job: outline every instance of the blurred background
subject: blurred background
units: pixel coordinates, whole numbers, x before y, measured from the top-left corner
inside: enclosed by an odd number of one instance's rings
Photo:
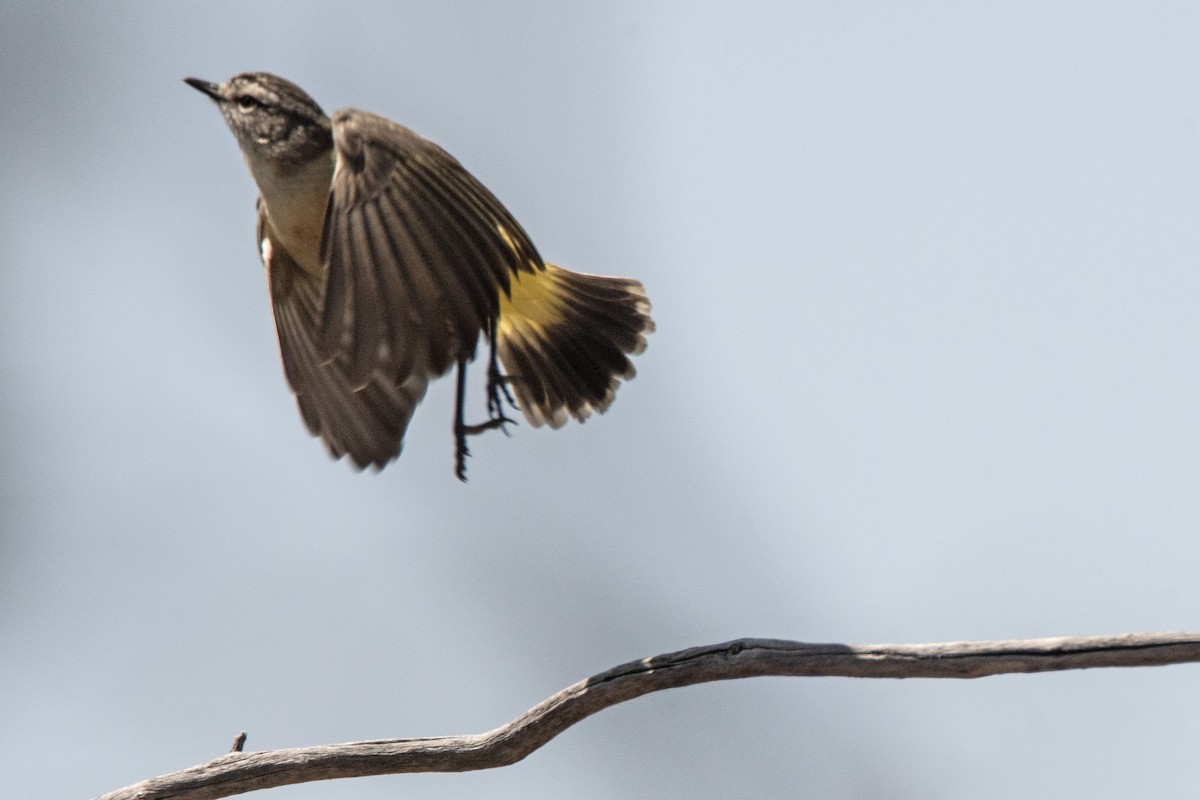
[[[1200,134],[1200,8],[1192,3],[517,3],[9,3],[0,8],[0,138],[6,149],[0,224],[0,774],[8,797],[86,798],[223,754],[241,729],[254,750],[368,739],[484,732],[577,680],[627,660],[747,635],[857,644],[1198,629],[1200,625]],[[254,187],[219,113],[180,80],[262,69],[294,79],[329,110],[352,105],[397,119],[447,148],[504,201],[548,258],[578,270],[642,278],[659,327],[609,414],[554,432],[521,427],[473,440],[468,486],[452,477],[452,379],[436,383],[415,417],[402,459],[381,473],[356,473],[306,434],[283,378],[254,237]],[[276,789],[275,798],[784,797],[977,798],[1183,796],[1200,781],[1200,690],[1195,666],[947,681],[747,680],[660,693],[599,713],[514,767],[475,774],[383,777]]]

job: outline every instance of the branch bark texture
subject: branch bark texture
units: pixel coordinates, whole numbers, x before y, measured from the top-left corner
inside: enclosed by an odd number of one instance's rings
[[[102,796],[99,800],[211,800],[262,789],[319,780],[412,772],[458,772],[503,767],[521,760],[567,728],[602,709],[656,691],[707,682],[766,676],[807,676],[877,678],[976,678],[994,675],[1111,667],[1158,666],[1200,661],[1200,632],[901,645],[845,645],[748,638],[673,652],[623,664],[567,687],[512,721],[486,733],[432,738],[380,740],[259,752],[232,752],[187,770],[154,778]]]

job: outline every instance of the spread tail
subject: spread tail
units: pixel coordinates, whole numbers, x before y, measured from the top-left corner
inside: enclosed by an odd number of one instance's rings
[[[545,270],[514,274],[508,296],[501,295],[496,334],[497,352],[517,403],[531,426],[561,427],[570,416],[583,422],[593,411],[602,413],[611,405],[620,379],[631,379],[636,372],[628,357],[646,349],[646,335],[654,330],[649,301],[639,280],[580,274],[547,263]]]

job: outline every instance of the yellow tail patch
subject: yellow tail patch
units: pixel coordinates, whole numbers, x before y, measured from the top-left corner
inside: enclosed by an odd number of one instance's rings
[[[604,412],[612,402],[621,378],[629,379],[636,373],[628,357],[645,349],[645,335],[655,328],[649,316],[650,306],[641,283],[632,279],[585,275],[547,264],[545,269],[512,275],[509,296],[501,295],[496,333],[497,352],[523,415],[533,426],[561,427],[571,416],[583,422],[592,412]]]

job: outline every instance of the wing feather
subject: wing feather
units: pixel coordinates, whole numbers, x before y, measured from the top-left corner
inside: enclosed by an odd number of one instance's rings
[[[354,380],[367,379],[375,370],[397,379],[422,369],[432,376],[443,374],[455,362],[472,358],[479,335],[498,314],[499,295],[508,291],[512,274],[544,269],[543,262],[528,237],[505,207],[449,154],[405,127],[367,112],[344,109],[333,116],[334,143],[337,156],[321,254],[328,273],[319,344],[327,359],[348,358]]]
[[[415,174],[404,201],[411,214],[420,219],[427,235],[434,238],[432,245],[454,264],[471,263],[485,265],[486,271],[454,269],[450,271],[469,295],[481,328],[484,322],[494,317],[498,310],[497,289],[507,292],[511,275],[510,253],[504,251],[494,229],[488,227],[485,221],[449,201],[435,181],[424,175]]]
[[[378,268],[387,274],[390,288],[388,303],[397,309],[404,310],[410,323],[404,327],[404,345],[417,351],[422,368],[433,374],[444,372],[450,365],[442,361],[454,350],[447,340],[449,311],[444,288],[438,281],[439,273],[450,266],[437,263],[435,257],[425,251],[420,242],[419,228],[397,203],[396,191],[382,193],[376,207],[379,214],[379,234],[387,243],[388,256],[380,261]]]
[[[285,250],[275,244],[264,251],[273,310],[285,375],[296,397],[302,418],[310,432],[321,437],[336,458],[347,454],[360,469],[369,466],[381,468],[399,455],[407,426],[427,387],[428,379],[424,374],[414,374],[398,379],[376,371],[363,381],[351,380],[347,358],[328,359],[318,345],[317,336],[320,329],[322,280],[303,271]],[[264,216],[260,212],[259,238],[268,235]]]

